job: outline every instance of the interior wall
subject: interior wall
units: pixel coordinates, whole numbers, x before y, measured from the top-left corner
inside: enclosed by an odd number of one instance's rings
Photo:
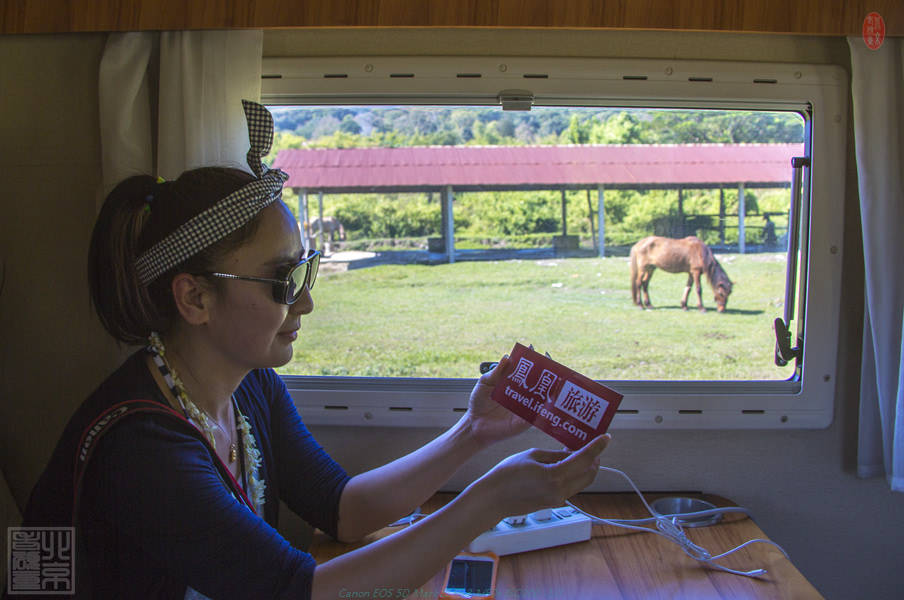
[[[3,471],[20,507],[51,451],[56,438],[75,407],[113,366],[116,354],[89,307],[85,257],[95,215],[95,197],[100,184],[100,158],[97,81],[98,64],[105,38],[101,33],[63,36],[0,36],[0,179],[4,186],[0,222],[0,258],[5,264],[5,278],[0,297],[0,421],[5,431],[0,444]]]
[[[100,145],[98,131],[97,69],[105,38],[101,33],[38,36],[0,36],[0,179],[5,183],[0,221],[0,259],[5,265],[5,282],[0,293],[0,417],[5,431],[0,444],[0,465],[21,507],[72,410],[118,362],[121,352],[105,335],[90,310],[85,275],[86,254],[100,181]],[[863,295],[856,184],[851,137],[845,212],[844,280],[849,283],[842,298],[836,418],[829,429],[812,431],[618,431],[605,457],[609,464],[626,470],[644,490],[700,490],[723,495],[750,508],[763,531],[787,549],[798,568],[828,598],[896,598],[904,579],[900,569],[899,539],[904,538],[904,495],[893,495],[882,480],[856,480],[851,459],[855,449]],[[788,61],[849,66],[846,43],[842,38],[696,33],[512,30],[309,30],[265,32],[264,44],[266,56],[424,54],[581,56]],[[313,432],[329,451],[353,473],[401,455],[436,435],[437,431],[319,427]],[[471,461],[449,485],[458,490],[504,456],[529,446],[549,446],[548,437],[530,432]],[[599,491],[622,489],[622,484],[601,476],[592,488]]]

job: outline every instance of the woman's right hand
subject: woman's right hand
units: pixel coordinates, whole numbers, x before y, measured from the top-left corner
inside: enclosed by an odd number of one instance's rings
[[[598,437],[577,451],[531,449],[506,458],[473,484],[476,488],[487,495],[492,510],[497,511],[500,519],[507,516],[525,514],[545,508],[562,506],[566,500],[586,488],[594,479],[599,469],[599,455],[609,443],[611,436],[607,434]]]

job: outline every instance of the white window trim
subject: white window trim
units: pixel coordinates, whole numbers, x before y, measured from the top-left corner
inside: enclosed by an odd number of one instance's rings
[[[551,105],[794,110],[810,114],[812,130],[808,150],[812,163],[801,215],[803,274],[806,279],[805,295],[797,290],[792,333],[803,336],[804,365],[790,381],[601,381],[625,395],[612,429],[689,429],[826,428],[832,423],[835,402],[847,137],[848,76],[841,67],[808,64],[662,60],[475,57],[346,57],[342,58],[267,58],[263,60],[262,102],[269,104],[384,104],[497,105],[503,91],[516,91],[518,96],[532,97],[535,105]],[[452,425],[464,410],[474,379],[435,379],[308,377],[283,377],[308,424],[431,427]],[[806,324],[801,330],[797,318],[804,307]]]

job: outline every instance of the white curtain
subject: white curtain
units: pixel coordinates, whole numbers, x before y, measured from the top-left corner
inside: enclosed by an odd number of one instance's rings
[[[153,174],[172,180],[185,170],[201,166],[231,166],[247,169],[245,157],[249,144],[241,99],[259,100],[262,50],[262,32],[258,30],[237,31],[151,32],[111,34],[104,49],[99,76],[100,118],[104,196],[122,179],[135,174]]]
[[[99,117],[101,140],[103,185],[98,198],[98,208],[102,205],[103,200],[116,184],[127,177],[138,174],[155,174],[152,139],[150,64],[155,51],[155,34],[137,33],[111,34],[107,41],[99,68]]]
[[[865,264],[866,288],[860,403],[858,474],[863,477],[884,475],[893,490],[904,491],[904,334],[904,219],[904,116],[904,38],[888,38],[878,50],[869,50],[859,36],[848,38],[851,55],[853,113]]]

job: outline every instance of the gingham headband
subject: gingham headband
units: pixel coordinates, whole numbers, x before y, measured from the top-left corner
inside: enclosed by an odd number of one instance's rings
[[[278,199],[288,175],[279,169],[270,169],[260,161],[270,152],[273,136],[273,122],[271,114],[263,105],[243,99],[243,105],[248,125],[250,148],[247,154],[248,165],[258,178],[232,193],[189,220],[137,258],[135,263],[140,283],[145,285],[155,280],[158,276],[243,226],[256,216],[258,212]]]

